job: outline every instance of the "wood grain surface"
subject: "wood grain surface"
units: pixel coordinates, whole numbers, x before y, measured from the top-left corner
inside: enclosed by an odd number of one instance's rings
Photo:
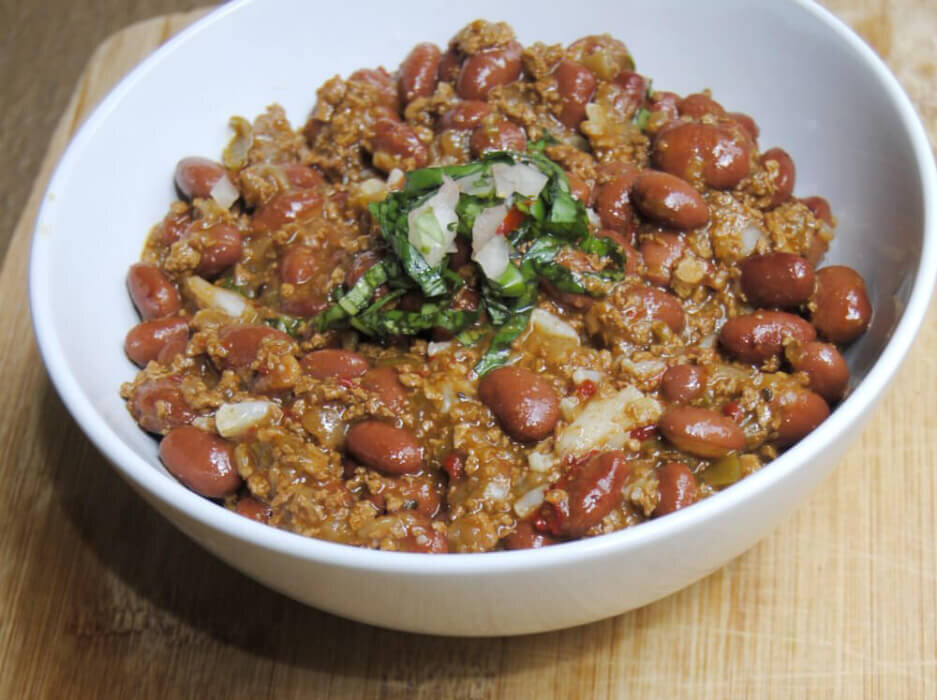
[[[907,362],[875,418],[833,474],[772,536],[710,577],[655,604],[612,619],[560,632],[512,638],[465,640],[416,636],[368,627],[307,608],[257,585],[204,552],[157,515],[115,474],[68,416],[42,368],[31,332],[25,293],[28,250],[36,207],[52,167],[80,121],[119,77],[180,27],[195,19],[196,13],[152,20],[126,29],[105,42],[94,55],[59,126],[0,273],[0,354],[0,416],[0,698],[262,698],[609,698],[632,697],[679,698],[937,698],[937,402],[937,314],[932,310]],[[937,7],[929,0],[838,0],[828,3],[886,58],[914,99],[933,138],[937,133],[937,104],[933,89],[937,73]]]

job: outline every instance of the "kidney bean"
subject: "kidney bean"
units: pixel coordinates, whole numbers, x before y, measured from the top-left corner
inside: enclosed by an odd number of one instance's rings
[[[831,341],[844,344],[852,342],[867,329],[871,320],[872,310],[867,294],[864,280],[858,272],[848,266],[830,266],[818,270],[816,274],[816,290],[812,301],[811,308],[815,307],[812,313],[812,322],[821,335]]]
[[[137,386],[130,399],[130,412],[143,429],[152,433],[162,434],[173,428],[190,423],[196,415],[186,402],[178,382],[168,377],[147,381]]]
[[[620,175],[599,187],[596,193],[595,206],[603,227],[630,233],[635,229],[631,204],[631,192],[634,183],[640,175],[641,171],[637,169],[628,169]]]
[[[583,294],[564,291],[555,286],[551,281],[542,278],[539,283],[541,289],[557,303],[566,308],[578,311],[585,311],[591,308],[595,301],[592,297],[587,294]]]
[[[434,44],[426,42],[415,45],[399,67],[398,92],[401,103],[408,104],[418,97],[428,97],[434,93],[438,79],[438,71],[441,58],[441,50]]]
[[[706,115],[725,116],[725,111],[721,104],[712,99],[710,96],[704,93],[694,93],[677,102],[678,113],[682,116],[689,116],[695,119],[699,119]]]
[[[128,289],[132,300],[140,315],[144,320],[148,320],[166,317],[178,311],[181,306],[181,300],[177,289],[161,270],[152,265],[144,263],[136,263],[129,268],[127,279]]]
[[[570,192],[574,198],[579,199],[585,206],[590,207],[592,191],[589,185],[578,175],[572,172],[567,171],[565,172],[570,188]]]
[[[787,348],[786,355],[794,370],[805,373],[808,377],[810,388],[831,403],[841,399],[847,387],[850,374],[845,360],[834,344],[812,341],[801,346],[792,344]]]
[[[656,233],[653,238],[645,240],[640,247],[640,252],[646,267],[646,276],[648,280],[655,284],[666,286],[670,284],[673,266],[683,255],[685,247],[684,238],[677,233]]]
[[[478,392],[480,400],[494,413],[505,432],[516,440],[523,442],[539,441],[551,434],[559,418],[559,401],[555,392],[549,383],[530,370],[518,367],[500,367],[486,374],[479,383]]]
[[[537,531],[529,521],[519,521],[514,531],[502,539],[505,550],[514,550],[540,548],[555,544],[559,541],[548,534]]]
[[[709,221],[709,209],[707,203],[697,191],[684,180],[665,172],[646,171],[635,180],[632,187],[631,198],[638,210],[647,217],[666,226],[682,230],[700,228]]]
[[[313,168],[299,163],[283,163],[281,167],[290,185],[298,189],[311,189],[319,187],[324,184],[324,179],[320,173]]]
[[[293,244],[286,249],[280,261],[279,275],[282,282],[294,285],[300,285],[312,280],[319,271],[320,265],[320,255],[312,247],[302,244]]]
[[[513,82],[520,76],[522,66],[521,61],[522,46],[516,42],[511,42],[503,47],[488,49],[467,57],[462,64],[456,86],[456,92],[461,98],[469,100],[486,100],[490,89]]]
[[[659,517],[679,510],[695,503],[697,499],[697,479],[691,470],[684,464],[680,462],[670,462],[657,469],[659,500],[653,513],[653,517]]]
[[[367,250],[358,253],[345,262],[345,285],[349,288],[353,287],[356,282],[376,263],[383,258],[376,250]]]
[[[818,427],[829,415],[829,408],[825,400],[818,394],[798,387],[779,392],[772,399],[771,406],[780,419],[777,431],[776,443],[780,446],[788,446],[797,442]]]
[[[346,447],[351,456],[365,466],[385,473],[394,474],[414,473],[420,471],[423,465],[422,449],[413,435],[407,430],[376,420],[366,420],[351,427],[346,436]]]
[[[380,119],[374,125],[374,152],[387,154],[406,165],[407,169],[420,168],[427,164],[429,157],[426,147],[419,138],[413,128],[406,124],[389,119]]]
[[[473,131],[470,141],[471,152],[476,156],[480,156],[489,151],[498,150],[507,150],[522,151],[526,150],[527,140],[526,133],[522,127],[507,119],[485,120]]]
[[[189,329],[185,319],[177,317],[145,321],[133,327],[128,333],[125,339],[124,349],[129,358],[138,366],[143,367],[151,361],[155,361],[168,364],[177,355],[184,351],[188,340]]]
[[[554,70],[554,76],[557,82],[557,90],[560,97],[562,106],[559,116],[559,120],[570,129],[575,129],[585,117],[585,108],[595,92],[596,84],[596,79],[593,73],[584,66],[576,62],[563,59]]]
[[[269,506],[252,496],[247,496],[238,501],[235,508],[235,512],[240,515],[264,524],[268,523],[271,512]]]
[[[648,109],[653,113],[663,113],[672,120],[678,118],[678,109],[677,104],[681,99],[679,95],[675,93],[666,91],[656,91],[652,94]]]
[[[625,255],[625,272],[628,274],[636,274],[642,259],[640,253],[633,247],[628,239],[621,233],[612,229],[600,229],[595,235],[599,238],[604,238],[609,239],[616,243],[621,248]]]
[[[749,174],[751,145],[750,141],[724,124],[718,125],[676,121],[665,126],[658,132],[654,142],[652,158],[654,165],[659,169],[690,181],[699,173],[706,184],[717,189],[731,189]]]
[[[813,293],[815,276],[812,266],[803,258],[794,254],[785,252],[776,252],[763,255],[753,255],[741,261],[740,266],[741,273],[740,284],[750,304],[756,307],[768,307],[791,308],[799,306],[807,302]]]
[[[611,82],[611,88],[606,94],[605,98],[615,111],[626,118],[631,118],[644,102],[646,93],[646,80],[640,75],[632,71],[626,70],[619,73]]]
[[[555,515],[551,524],[553,534],[576,538],[584,536],[591,528],[599,524],[623,499],[622,489],[633,468],[626,453],[621,451],[610,451],[596,455],[580,466],[574,467],[562,477],[556,486],[567,493],[567,500],[554,507]]]
[[[166,214],[161,223],[161,230],[160,237],[163,244],[168,246],[180,239],[185,234],[192,222],[191,212],[187,210],[181,213],[175,213],[172,211]]]
[[[274,341],[292,344],[293,340],[290,336],[279,330],[263,325],[240,325],[223,328],[219,334],[219,342],[226,352],[223,363],[226,368],[241,368],[252,364],[257,358],[264,343]]]
[[[760,134],[760,130],[757,124],[753,118],[746,114],[738,112],[734,112],[727,115],[742,128],[753,142],[757,140]]]
[[[187,157],[178,162],[175,172],[175,183],[180,192],[188,199],[197,198],[210,198],[211,191],[220,179],[227,176],[227,172],[222,165],[214,161],[200,157]]]
[[[682,330],[684,323],[683,309],[678,299],[671,295],[656,288],[633,285],[626,290],[627,308],[625,312],[626,317],[635,318],[644,317],[664,322],[674,333],[678,333]]]
[[[777,165],[778,170],[773,179],[776,191],[768,206],[772,208],[790,199],[795,185],[795,168],[793,160],[787,152],[780,148],[772,148],[762,154],[761,159],[763,167],[770,161],[774,161]]]
[[[831,228],[834,224],[831,208],[828,201],[825,198],[817,196],[811,196],[801,200],[810,210],[815,217],[825,222]]]
[[[318,379],[333,378],[353,378],[361,376],[368,370],[368,361],[356,352],[338,349],[324,349],[311,352],[302,358],[301,365],[305,374]]]
[[[591,35],[581,38],[574,42],[568,47],[567,54],[570,58],[587,66],[602,80],[611,81],[623,71],[634,69],[634,61],[626,46],[620,41],[607,34],[601,35]]]
[[[397,372],[391,367],[384,366],[369,370],[361,377],[361,386],[367,390],[377,394],[378,398],[390,409],[397,414],[406,408],[407,399],[403,385],[400,383]]]
[[[680,450],[701,458],[718,458],[745,447],[745,437],[740,427],[729,418],[713,410],[688,406],[672,406],[666,410],[659,420],[658,428],[663,437]]]
[[[760,310],[750,314],[729,319],[723,326],[719,338],[721,344],[732,356],[743,362],[759,364],[783,351],[785,341],[792,339],[802,343],[816,339],[816,332],[812,326],[799,316],[785,312]]]
[[[317,188],[312,188],[278,193],[266,203],[258,208],[253,214],[251,225],[254,232],[261,233],[279,229],[288,223],[309,218],[321,210],[323,201],[322,196]]]
[[[705,374],[700,366],[688,364],[680,364],[668,368],[662,376],[660,390],[663,397],[668,401],[675,403],[686,403],[698,397],[703,391],[705,383]]]
[[[225,223],[219,223],[207,229],[194,231],[190,234],[201,243],[200,259],[195,272],[201,276],[209,279],[217,276],[236,263],[240,258],[243,250],[241,233],[236,227]]]
[[[438,123],[439,130],[453,129],[458,130],[472,130],[480,124],[483,118],[491,113],[491,106],[486,102],[474,100],[465,100],[442,114]]]
[[[191,426],[181,426],[171,429],[160,443],[159,451],[161,459],[170,473],[188,488],[203,496],[210,498],[221,498],[235,492],[241,486],[241,480],[233,463],[233,449],[231,443],[215,435]]]
[[[369,86],[375,94],[380,104],[390,108],[395,112],[399,112],[399,107],[397,86],[392,76],[383,68],[377,69],[360,69],[352,73],[348,79],[348,83],[357,83]]]

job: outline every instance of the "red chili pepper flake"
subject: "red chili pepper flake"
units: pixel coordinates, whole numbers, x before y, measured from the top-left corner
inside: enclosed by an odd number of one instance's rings
[[[744,415],[744,411],[737,401],[730,401],[723,406],[722,411],[723,414],[736,422],[740,422]]]
[[[462,479],[464,476],[464,462],[461,456],[455,452],[451,452],[445,459],[442,466],[449,476],[450,480],[456,481]]]
[[[515,207],[508,211],[505,217],[496,230],[496,234],[501,235],[505,235],[517,229],[522,224],[526,217],[525,214]]]
[[[653,424],[640,427],[631,430],[629,434],[630,438],[637,440],[640,442],[653,438],[657,432],[657,426]]]
[[[598,388],[595,382],[591,380],[584,380],[576,389],[576,395],[582,400],[586,400],[592,397],[596,393]]]
[[[348,389],[352,389],[356,384],[350,379],[346,377],[339,377],[337,380],[338,384]]]

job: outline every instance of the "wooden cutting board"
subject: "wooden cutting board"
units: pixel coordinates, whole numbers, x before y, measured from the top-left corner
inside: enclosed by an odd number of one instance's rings
[[[110,38],[95,52],[53,137],[45,162],[0,273],[0,384],[0,604],[0,697],[99,698],[255,697],[404,698],[836,697],[937,698],[937,391],[937,319],[933,310],[899,377],[873,421],[831,477],[772,536],[712,576],[660,602],[616,618],[560,632],[515,638],[470,640],[423,637],[371,628],[307,608],[261,587],[202,551],[154,512],[109,467],[68,416],[43,370],[32,336],[25,293],[28,250],[36,208],[52,167],[78,124],[119,77],[199,13],[158,18],[131,27]],[[937,8],[931,0],[837,0],[828,4],[862,33],[892,66],[917,104],[933,138],[937,133],[937,102],[932,94],[937,76]]]

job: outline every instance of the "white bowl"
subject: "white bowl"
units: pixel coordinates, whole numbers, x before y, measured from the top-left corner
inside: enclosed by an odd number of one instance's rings
[[[810,3],[771,0],[566,2],[478,0],[469,4],[430,1],[403,4],[348,1],[330,6],[328,15],[306,0],[247,0],[224,6],[175,37],[124,79],[84,124],[61,161],[42,204],[31,253],[30,294],[36,333],[50,376],[76,421],[134,488],[183,531],[236,568],[295,599],[350,618],[404,630],[459,635],[516,634],[565,627],[614,615],[663,597],[718,568],[769,532],[830,470],[874,408],[905,355],[926,311],[937,267],[934,166],[927,137],[907,97],[884,65],[861,40],[824,10]],[[826,260],[851,265],[865,275],[875,311],[872,327],[847,353],[852,372],[862,382],[822,426],[772,464],[734,486],[682,512],[617,533],[535,551],[439,556],[371,551],[309,539],[252,522],[195,495],[169,476],[158,460],[156,442],[137,427],[118,395],[119,385],[135,374],[121,347],[124,335],[137,319],[123,284],[128,266],[139,257],[146,230],[161,217],[174,195],[171,174],[178,158],[195,154],[217,157],[226,141],[228,115],[253,116],[274,100],[283,105],[294,124],[301,124],[315,101],[315,88],[330,76],[382,64],[393,70],[414,43],[428,39],[443,45],[463,24],[477,17],[509,21],[525,44],[538,40],[568,43],[586,34],[609,32],[628,43],[643,74],[653,77],[657,88],[686,93],[709,87],[728,109],[751,113],[761,126],[763,148],[782,145],[798,165],[797,195],[826,195],[839,219],[838,236]]]

